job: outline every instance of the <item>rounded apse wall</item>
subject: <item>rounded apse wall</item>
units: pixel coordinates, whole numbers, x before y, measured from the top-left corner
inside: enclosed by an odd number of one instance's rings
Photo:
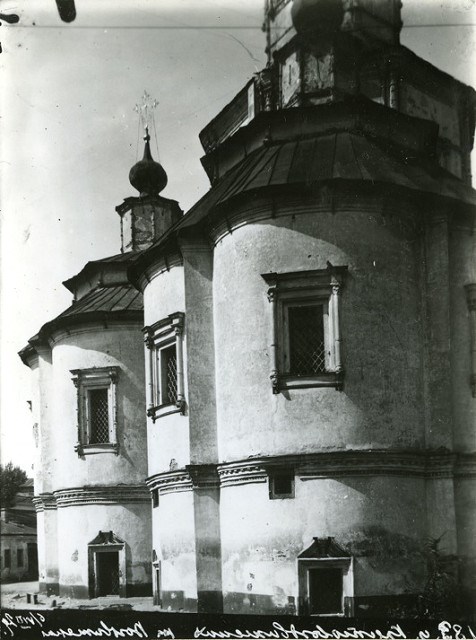
[[[378,213],[352,210],[318,211],[301,206],[299,215],[281,213],[279,217],[241,226],[219,239],[214,252],[214,306],[219,456],[221,461],[245,459],[249,457],[307,453],[332,449],[375,449],[421,447],[424,441],[422,406],[421,355],[422,346],[419,289],[418,245],[412,232]],[[288,389],[273,395],[270,378],[270,338],[271,308],[267,296],[268,286],[261,274],[325,269],[328,263],[349,268],[340,297],[340,324],[344,378],[343,391],[332,388]]]
[[[45,471],[50,475],[48,491],[52,491],[89,485],[133,484],[143,483],[147,473],[147,453],[144,387],[144,365],[142,328],[138,323],[117,325],[111,324],[106,328],[102,325],[91,325],[57,335],[52,351],[51,379],[46,401],[50,404],[51,418],[48,423],[41,425],[43,443],[46,436],[49,441],[48,454],[49,460],[44,464]],[[78,389],[73,380],[74,376],[71,371],[90,372],[97,368],[113,367],[117,374],[115,388],[117,453],[111,450],[96,453],[75,450],[78,440]]]

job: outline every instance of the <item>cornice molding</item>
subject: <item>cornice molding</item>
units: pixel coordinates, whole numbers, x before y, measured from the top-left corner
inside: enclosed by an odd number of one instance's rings
[[[35,507],[37,513],[42,512],[48,510],[56,510],[57,506],[56,499],[53,493],[43,493],[33,497],[32,501]]]
[[[95,314],[91,313],[88,318],[80,316],[72,316],[76,319],[67,326],[57,327],[51,330],[48,340],[48,343],[51,349],[58,343],[71,337],[86,333],[95,333],[102,332],[106,329],[110,331],[125,329],[130,329],[131,325],[135,325],[141,329],[143,325],[143,311],[124,311],[121,318],[117,317]]]
[[[136,485],[122,485],[102,486],[78,488],[65,489],[54,492],[57,502],[59,508],[71,506],[78,506],[92,504],[111,504],[134,503],[147,503],[151,500],[144,483]]]
[[[340,451],[312,454],[300,454],[245,460],[214,465],[189,465],[183,470],[160,473],[148,478],[144,485],[115,485],[65,489],[36,495],[33,500],[37,513],[72,506],[99,504],[150,503],[150,492],[158,489],[161,495],[187,491],[261,483],[267,483],[270,472],[279,469],[293,469],[297,477],[303,482],[320,479],[348,477],[352,476],[367,477],[373,476],[414,477],[426,479],[439,478],[461,478],[476,477],[476,453],[465,454],[446,451],[413,452],[376,450],[372,451]]]
[[[41,494],[32,498],[37,512],[72,506],[80,506],[92,504],[100,504],[149,503],[150,497],[145,484],[140,484],[136,485],[121,485],[82,487],[58,490],[48,494]]]
[[[184,470],[156,474],[146,479],[146,484],[150,491],[159,490],[161,495],[186,491],[191,491],[193,488],[192,480],[188,472]]]
[[[324,184],[313,192],[303,194],[302,191],[296,195],[291,187],[278,196],[279,188],[275,189],[276,193],[262,193],[252,198],[245,199],[246,193],[227,203],[226,211],[222,211],[219,206],[209,223],[209,232],[211,240],[215,246],[226,236],[246,225],[280,217],[328,213],[343,215],[347,213],[361,213],[366,216],[373,215],[377,224],[391,226],[406,237],[411,238],[420,230],[422,223],[419,204],[404,194],[398,200],[400,207],[394,206],[395,198],[391,199],[383,189],[380,194],[368,193],[366,187],[360,187],[359,197],[356,199],[357,186],[353,191],[348,188]]]
[[[199,488],[225,487],[256,483],[267,483],[270,472],[279,469],[293,469],[297,477],[304,481],[320,479],[357,476],[362,477],[381,476],[414,477],[428,479],[476,476],[476,454],[459,454],[448,451],[431,451],[423,452],[376,450],[374,451],[340,451],[311,454],[299,454],[251,459],[213,465],[189,465],[185,470],[160,473],[145,480],[150,491],[158,489],[161,494],[189,491]]]
[[[218,473],[216,464],[204,464],[202,465],[187,465],[186,468],[192,481],[193,487],[195,489],[212,489],[220,487],[220,479]]]
[[[302,481],[324,478],[350,476],[398,476],[432,478],[453,478],[456,459],[456,454],[449,452],[441,453],[425,452],[421,453],[384,451],[363,451],[359,452],[324,454],[313,455],[299,467],[298,471]]]
[[[219,465],[218,469],[218,473],[220,480],[220,485],[223,487],[254,483],[265,483],[268,479],[268,474],[264,465],[256,464],[250,461],[246,462],[242,462]]]
[[[476,453],[469,454],[459,454],[455,464],[454,473],[456,478],[472,477],[476,477]]]

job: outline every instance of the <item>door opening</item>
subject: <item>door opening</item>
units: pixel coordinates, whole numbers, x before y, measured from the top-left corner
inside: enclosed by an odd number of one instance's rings
[[[105,551],[96,553],[96,590],[97,596],[119,595],[119,551]]]
[[[34,580],[38,579],[38,560],[37,543],[27,543],[27,548],[28,570],[28,576]]]
[[[343,580],[342,569],[338,568],[311,568],[308,573],[309,587],[309,611],[310,615],[323,614],[341,614],[343,611]]]

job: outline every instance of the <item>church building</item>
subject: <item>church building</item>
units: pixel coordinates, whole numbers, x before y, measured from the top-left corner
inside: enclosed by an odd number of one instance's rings
[[[38,441],[35,487],[41,588],[47,592],[86,598],[107,595],[153,595],[158,610],[363,617],[422,614],[422,604],[441,596],[464,613],[475,599],[476,459],[476,193],[471,187],[470,153],[473,145],[476,92],[400,45],[401,7],[399,0],[266,0],[264,30],[268,63],[200,133],[210,190],[184,215],[178,203],[160,195],[168,180],[164,168],[153,160],[146,130],[144,158],[131,169],[130,180],[139,193],[120,204],[121,253],[89,264],[64,284],[75,296],[72,306],[40,329],[20,354],[35,376]]]

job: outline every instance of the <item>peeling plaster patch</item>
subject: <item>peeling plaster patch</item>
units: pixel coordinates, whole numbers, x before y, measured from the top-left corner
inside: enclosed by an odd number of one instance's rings
[[[72,555],[71,558],[71,559],[73,562],[77,562],[78,561],[78,557],[79,555],[78,550],[75,550]]]

